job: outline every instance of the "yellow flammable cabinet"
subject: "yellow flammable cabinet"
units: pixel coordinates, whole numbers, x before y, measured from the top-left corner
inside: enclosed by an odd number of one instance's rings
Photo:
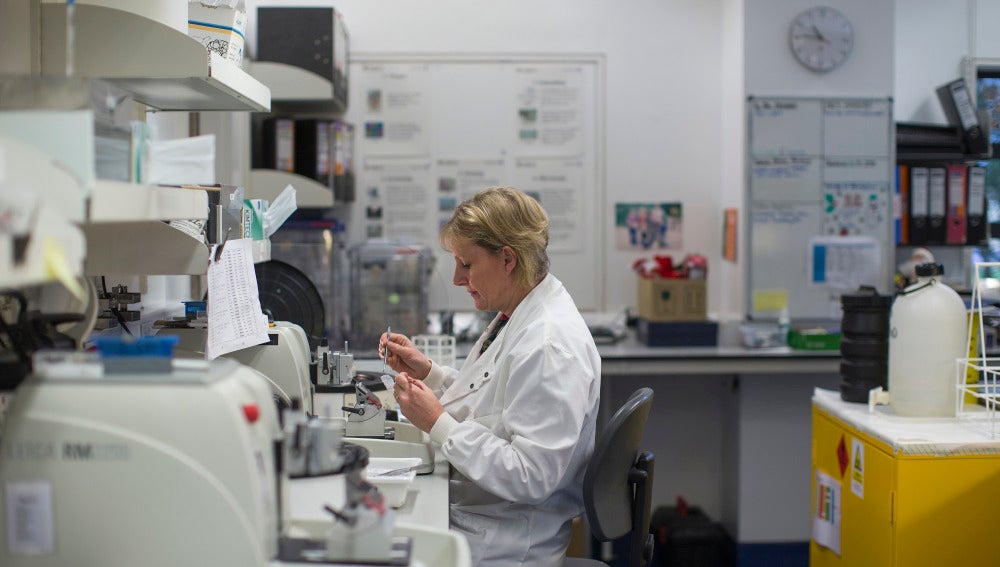
[[[1000,559],[996,547],[1000,509],[1000,423],[993,434],[993,424],[988,418],[907,418],[893,415],[890,406],[878,406],[870,413],[867,405],[843,402],[836,391],[816,389],[812,402],[812,483],[810,567],[839,566],[907,567],[957,565],[1000,565]]]

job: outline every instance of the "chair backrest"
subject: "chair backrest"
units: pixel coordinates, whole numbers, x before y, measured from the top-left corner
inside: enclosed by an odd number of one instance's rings
[[[585,473],[583,488],[587,519],[594,537],[602,541],[609,541],[631,533],[629,566],[645,565],[651,559],[653,543],[649,530],[654,458],[652,453],[638,451],[652,402],[653,392],[651,388],[645,387],[636,391],[616,412],[597,438],[594,451]]]

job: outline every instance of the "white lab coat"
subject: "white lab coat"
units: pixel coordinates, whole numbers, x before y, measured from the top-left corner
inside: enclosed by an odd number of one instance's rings
[[[594,445],[600,386],[600,358],[590,332],[563,284],[550,273],[518,306],[491,346],[479,357],[480,346],[499,319],[495,319],[473,348],[460,370],[434,365],[424,382],[435,391],[446,411],[431,429],[431,436],[451,465],[449,497],[451,527],[467,536],[476,567],[525,565],[535,567],[560,566],[569,541],[571,519],[583,513],[582,479]]]

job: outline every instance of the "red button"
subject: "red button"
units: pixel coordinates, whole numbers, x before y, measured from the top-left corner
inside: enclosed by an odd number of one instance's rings
[[[258,419],[260,415],[259,405],[252,403],[242,405],[243,412],[245,417],[249,423],[255,423]]]

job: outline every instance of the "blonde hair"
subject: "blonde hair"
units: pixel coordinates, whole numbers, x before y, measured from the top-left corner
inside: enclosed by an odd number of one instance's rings
[[[450,249],[450,243],[459,238],[497,254],[504,246],[512,247],[518,260],[514,274],[517,284],[534,287],[548,274],[549,262],[546,249],[548,244],[548,217],[536,199],[515,188],[507,187],[491,187],[478,193],[458,206],[450,219],[440,228],[440,240],[445,249]]]

